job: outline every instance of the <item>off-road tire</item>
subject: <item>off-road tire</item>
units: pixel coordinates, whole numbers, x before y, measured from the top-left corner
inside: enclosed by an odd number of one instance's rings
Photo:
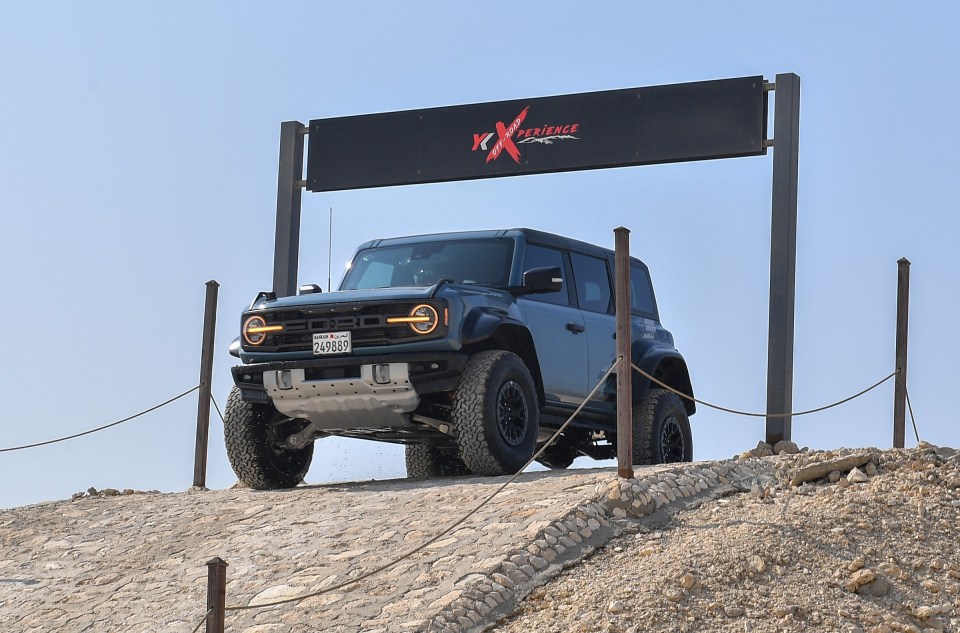
[[[232,467],[240,481],[256,489],[270,489],[291,488],[303,481],[312,460],[314,447],[312,442],[300,450],[280,449],[277,444],[290,435],[301,430],[306,421],[288,418],[280,413],[270,404],[251,403],[242,400],[239,389],[233,387],[228,398],[224,419],[224,434],[227,454]]]
[[[518,356],[508,351],[493,350],[475,353],[469,360],[461,377],[452,402],[451,424],[460,457],[470,472],[479,475],[499,475],[515,473],[532,457],[538,436],[539,408],[534,382],[527,367]]]
[[[466,466],[454,451],[448,451],[427,445],[415,444],[406,444],[405,449],[406,472],[408,478],[428,478],[462,476],[470,474]]]
[[[632,424],[633,462],[639,465],[692,461],[693,451],[692,434],[687,413],[677,395],[665,389],[648,389],[641,401],[634,407]]]

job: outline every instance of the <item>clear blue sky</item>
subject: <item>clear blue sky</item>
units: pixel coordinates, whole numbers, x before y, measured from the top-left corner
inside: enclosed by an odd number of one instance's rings
[[[0,215],[0,286],[5,297],[0,448],[85,430],[144,409],[197,384],[204,287],[209,278],[221,282],[214,392],[222,405],[231,386],[228,344],[238,334],[240,310],[271,283],[279,124],[283,121],[761,74],[796,72],[802,81],[794,403],[799,410],[841,399],[893,370],[897,258],[912,260],[909,386],[922,437],[937,444],[960,445],[954,396],[958,382],[960,283],[957,279],[958,192],[957,39],[956,3],[673,3],[465,3],[38,2],[0,4]],[[765,157],[304,196],[300,281],[327,284],[327,208],[334,207],[334,280],[357,244],[379,236],[526,225],[609,246],[618,224],[632,229],[632,252],[651,266],[662,317],[688,362],[698,396],[729,406],[763,411],[765,401],[771,154]],[[87,439],[0,455],[0,508],[64,497],[90,486],[181,491],[192,483],[196,396]],[[794,421],[794,440],[814,448],[891,445],[892,383],[840,409]],[[401,447],[326,439],[319,443],[308,482],[402,476]],[[692,419],[697,459],[725,458],[753,446],[764,434],[762,420],[738,418],[702,408]],[[217,421],[212,425],[208,484],[224,488],[234,482]]]

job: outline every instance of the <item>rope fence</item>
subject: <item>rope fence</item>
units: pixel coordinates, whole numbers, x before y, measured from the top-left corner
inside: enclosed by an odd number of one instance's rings
[[[631,363],[631,367],[640,374],[659,386],[683,398],[711,408],[736,415],[769,418],[801,416],[824,411],[838,406],[864,395],[899,374],[897,369],[872,385],[853,395],[831,404],[803,411],[790,413],[763,413],[749,412],[728,408],[701,400],[673,388]]]
[[[182,398],[199,389],[201,385],[197,385],[186,391],[178,395],[163,402],[138,413],[114,422],[82,432],[46,441],[0,449],[0,453],[16,451],[53,444],[77,438],[88,435],[117,426],[126,422],[136,419],[172,403]]]

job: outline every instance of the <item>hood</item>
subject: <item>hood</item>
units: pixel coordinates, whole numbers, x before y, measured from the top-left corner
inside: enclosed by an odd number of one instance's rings
[[[340,291],[324,293],[316,293],[278,298],[270,301],[261,295],[248,310],[274,309],[324,305],[343,303],[370,302],[389,300],[402,300],[406,299],[418,301],[429,298],[434,292],[434,286],[428,287],[416,287],[386,288]]]

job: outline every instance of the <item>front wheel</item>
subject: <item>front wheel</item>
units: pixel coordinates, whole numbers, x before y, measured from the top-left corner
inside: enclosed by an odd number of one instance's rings
[[[693,451],[692,434],[687,413],[677,395],[665,389],[649,389],[639,403],[634,408],[632,434],[634,463],[643,465],[663,463],[692,461]]]
[[[517,355],[503,350],[477,352],[469,360],[454,395],[451,422],[460,457],[470,471],[479,475],[494,475],[513,474],[526,464],[534,453],[539,424],[539,407],[534,382],[527,367]]]
[[[224,419],[224,434],[227,454],[232,467],[240,481],[256,489],[293,488],[303,480],[312,460],[314,447],[312,442],[300,449],[288,449],[284,443],[289,436],[300,431],[306,424],[305,420],[287,417],[277,411],[272,404],[248,403],[241,398],[240,390],[234,387],[228,398]]]

